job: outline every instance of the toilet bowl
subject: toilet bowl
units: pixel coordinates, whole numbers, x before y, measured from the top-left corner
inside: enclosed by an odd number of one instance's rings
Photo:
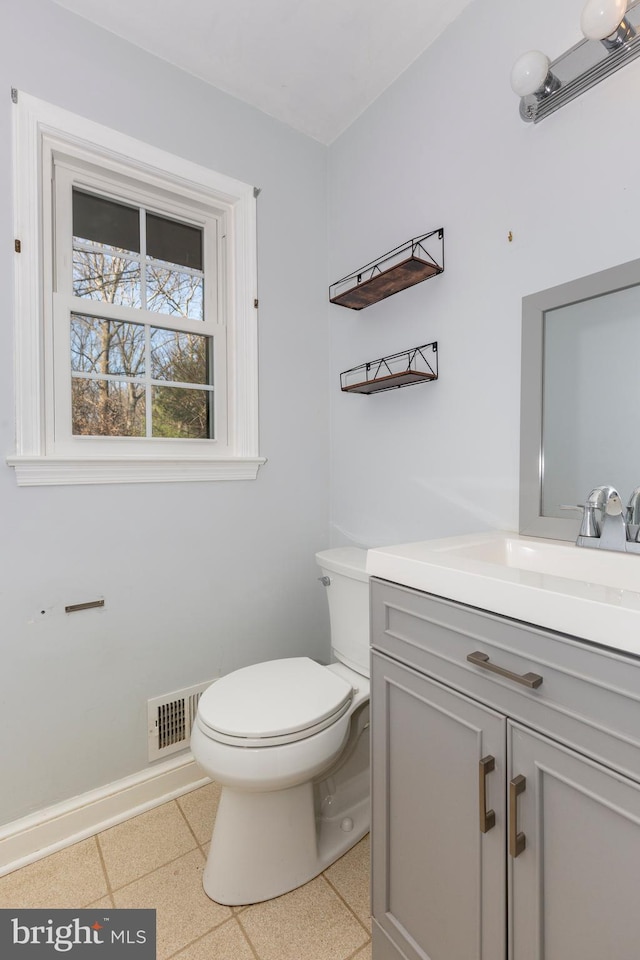
[[[200,699],[190,745],[196,762],[222,787],[203,882],[208,897],[227,906],[254,903],[276,897],[312,879],[363,837],[369,831],[369,655],[368,578],[365,571],[366,550],[339,548],[316,554],[329,600],[333,654],[337,660],[325,666],[303,656],[259,663],[230,673],[209,687]]]

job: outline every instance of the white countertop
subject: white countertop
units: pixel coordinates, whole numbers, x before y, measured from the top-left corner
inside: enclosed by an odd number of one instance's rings
[[[436,540],[415,542],[370,549],[367,555],[367,574],[599,644],[621,652],[640,656],[640,556],[580,547],[568,542],[525,537],[513,532],[496,531]]]

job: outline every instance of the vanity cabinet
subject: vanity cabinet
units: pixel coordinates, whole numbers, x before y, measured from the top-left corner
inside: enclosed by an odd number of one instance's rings
[[[504,904],[506,886],[505,833],[505,793],[497,787],[506,770],[505,717],[374,651],[372,658],[372,803],[373,919],[382,936],[374,938],[374,960],[478,958],[501,960],[505,955]],[[494,770],[485,773],[486,811],[493,811],[496,825],[483,834],[479,828],[479,763],[488,755],[494,759]]]
[[[373,960],[636,960],[640,955],[640,911],[636,902],[640,872],[640,661],[484,611],[374,579],[372,583],[372,768]]]

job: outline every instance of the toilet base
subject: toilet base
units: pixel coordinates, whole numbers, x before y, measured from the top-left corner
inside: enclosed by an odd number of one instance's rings
[[[203,880],[204,890],[211,899],[226,905],[243,905],[272,899],[298,887],[314,878],[357,843],[370,829],[369,782],[369,689],[349,719],[348,733],[340,749],[316,777],[279,788],[255,790],[220,780],[222,788]],[[211,757],[209,751],[210,742],[196,726],[192,734],[193,753],[211,776],[216,777],[216,767],[204,765]],[[259,759],[271,748],[258,748]]]
[[[369,830],[369,796],[343,810],[317,815],[313,783],[307,783],[284,790],[261,793],[246,793],[223,787],[218,808],[210,849],[203,877],[204,890],[211,899],[224,905],[242,905],[264,901],[281,895],[311,880],[360,840]]]

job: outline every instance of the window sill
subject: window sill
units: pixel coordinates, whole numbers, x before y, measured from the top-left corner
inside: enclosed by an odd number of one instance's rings
[[[17,484],[21,486],[159,482],[188,482],[246,480],[256,479],[260,466],[267,461],[263,457],[243,457],[223,459],[203,458],[155,458],[133,457],[88,458],[25,456],[7,457],[7,464],[15,469]]]

